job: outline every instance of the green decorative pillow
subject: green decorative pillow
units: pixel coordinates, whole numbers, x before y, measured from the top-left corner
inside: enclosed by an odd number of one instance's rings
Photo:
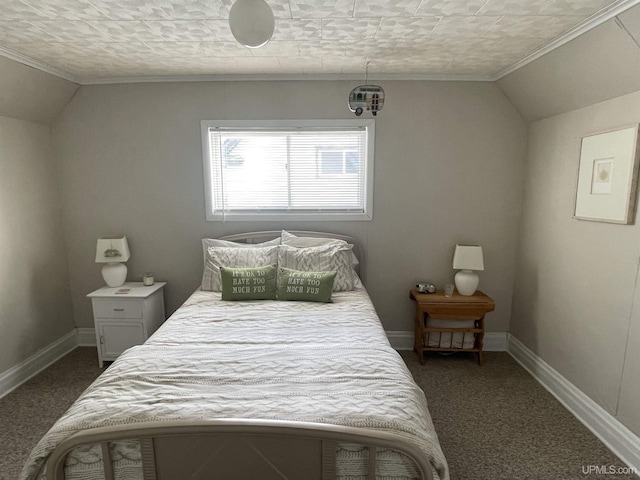
[[[286,268],[280,267],[279,272],[279,280],[277,296],[279,300],[322,302],[331,302],[331,296],[336,275],[336,271],[323,271],[319,272],[294,270]]]
[[[267,265],[261,267],[245,268],[220,267],[222,289],[222,300],[276,300],[276,275],[277,271],[275,265]]]

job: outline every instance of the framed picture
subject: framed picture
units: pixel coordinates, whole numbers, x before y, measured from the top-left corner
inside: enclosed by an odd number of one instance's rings
[[[640,147],[638,143],[639,124],[597,134],[582,137],[574,217],[575,219],[624,224],[632,224],[634,219],[638,171],[640,156]]]

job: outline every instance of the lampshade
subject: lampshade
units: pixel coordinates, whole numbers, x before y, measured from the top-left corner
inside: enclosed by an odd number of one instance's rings
[[[115,263],[126,262],[130,257],[130,253],[126,236],[110,236],[106,237],[98,238],[95,263]]]
[[[477,270],[481,271],[484,270],[483,256],[482,247],[478,245],[456,245],[453,261],[453,268],[457,270]]]
[[[229,18],[229,25],[232,33],[236,40],[244,46],[251,48],[258,48],[266,44],[271,38],[274,32],[275,22],[273,12],[267,3],[263,0],[237,0],[230,9]]]

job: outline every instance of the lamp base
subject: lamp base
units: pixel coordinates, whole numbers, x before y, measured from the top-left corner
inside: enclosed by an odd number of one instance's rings
[[[127,273],[127,268],[125,264],[121,263],[108,263],[103,266],[101,271],[104,280],[108,287],[118,287],[122,286],[125,282]]]
[[[462,270],[457,272],[455,276],[455,282],[456,288],[459,294],[465,296],[469,296],[473,295],[476,291],[478,287],[479,283],[479,278],[477,274],[473,271],[469,270]]]

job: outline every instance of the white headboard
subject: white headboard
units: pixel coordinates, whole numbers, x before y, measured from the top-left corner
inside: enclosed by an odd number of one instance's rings
[[[290,233],[297,236],[323,238],[333,238],[343,240],[353,245],[353,251],[362,266],[364,263],[363,251],[356,239],[352,237],[344,235],[324,232],[286,230]],[[261,231],[259,232],[250,232],[224,236],[219,239],[243,243],[254,244],[272,240],[281,236],[281,231]],[[356,268],[357,271],[361,269]]]

